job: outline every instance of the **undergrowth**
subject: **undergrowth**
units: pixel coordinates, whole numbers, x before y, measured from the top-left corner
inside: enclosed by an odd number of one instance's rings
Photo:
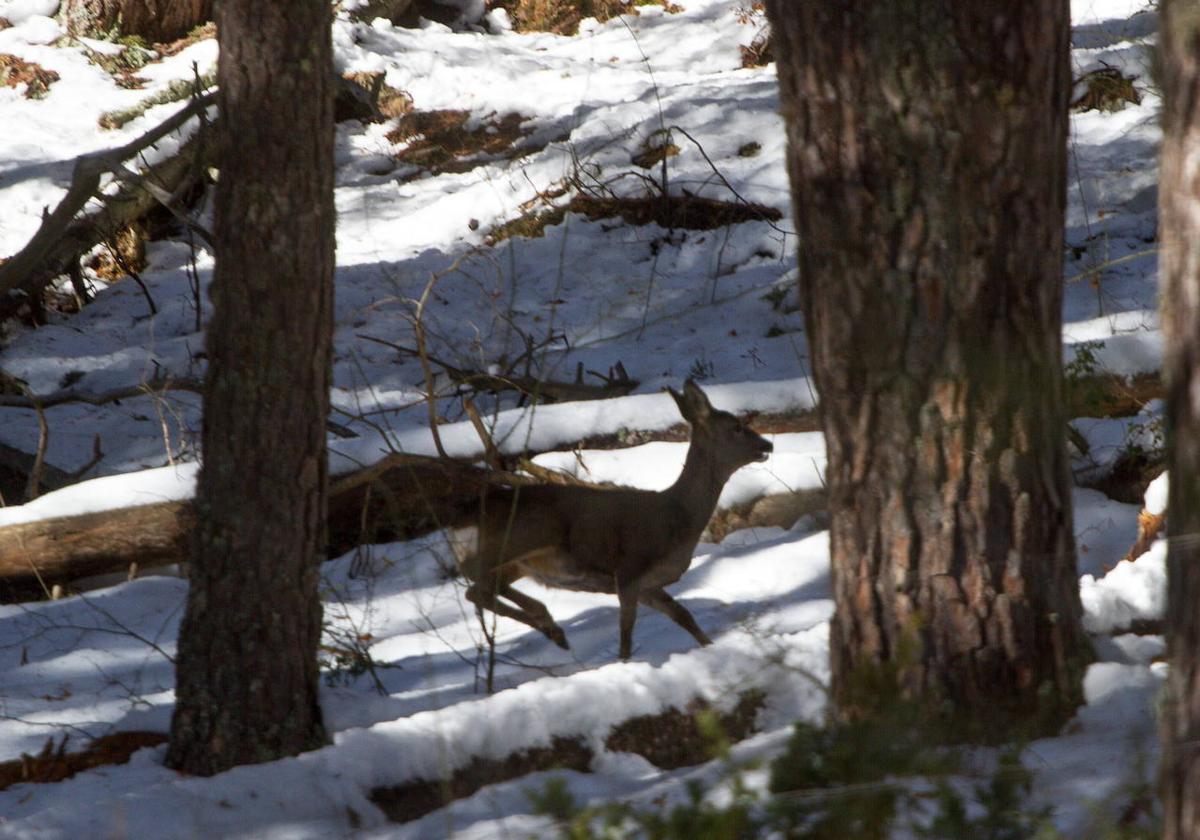
[[[799,722],[784,752],[771,763],[767,792],[748,782],[747,773],[758,768],[731,762],[728,742],[711,716],[704,723],[714,756],[724,762],[720,779],[708,789],[695,778],[686,783],[686,798],[669,805],[664,796],[647,804],[616,801],[580,806],[562,778],[551,779],[541,790],[527,792],[535,813],[553,819],[562,840],[615,840],[619,838],[647,838],[651,840],[738,840],[761,837],[780,837],[798,840],[882,840],[897,832],[933,840],[1057,840],[1050,807],[1029,805],[1033,774],[1021,763],[1019,747],[1002,749],[992,776],[966,793],[949,779],[961,769],[962,749],[935,746],[918,727],[903,727],[894,719],[836,724],[826,728]]]
[[[48,94],[50,86],[61,78],[55,71],[46,69],[35,63],[26,61],[14,55],[8,54],[0,54],[0,86],[16,87],[25,84],[24,96],[28,99],[42,99]]]
[[[471,126],[469,110],[410,110],[399,117],[396,127],[386,134],[387,141],[403,146],[394,156],[400,162],[414,165],[429,173],[451,172],[456,173],[467,172],[484,162],[497,158],[510,160],[534,150],[518,146],[519,142],[531,133],[532,129],[522,125],[530,119],[514,112],[501,116],[491,114],[479,120],[477,125]]]
[[[215,69],[194,80],[186,79],[174,80],[162,90],[127,108],[103,113],[98,120],[100,127],[106,129],[116,129],[141,116],[152,107],[187,99],[195,93],[198,87],[203,91],[216,83],[216,73]]]
[[[637,6],[662,6],[668,13],[677,13],[682,9],[668,0],[499,0],[490,4],[494,8],[502,8],[507,12],[515,30],[519,32],[539,31],[565,35],[576,35],[582,20],[592,18],[602,22],[621,15],[637,14]]]

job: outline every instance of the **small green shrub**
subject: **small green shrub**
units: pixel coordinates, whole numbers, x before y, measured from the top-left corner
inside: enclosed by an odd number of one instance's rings
[[[772,762],[767,794],[752,788],[745,782],[745,768],[729,762],[717,785],[725,791],[718,806],[698,781],[687,784],[687,800],[668,808],[663,802],[650,807],[617,801],[581,808],[561,777],[552,779],[540,790],[527,792],[535,813],[554,820],[560,840],[710,840],[739,840],[769,836],[800,840],[885,840],[903,825],[916,837],[943,840],[1062,840],[1050,820],[1051,807],[1027,807],[1034,776],[1020,761],[1020,748],[1010,747],[1001,752],[994,775],[965,795],[945,779],[961,766],[960,749],[939,747],[915,721],[911,707],[884,721],[860,721],[824,727],[798,723],[784,752]],[[728,747],[715,722],[706,725],[715,753],[728,761]],[[938,779],[932,811],[918,781],[930,777]],[[1141,834],[1105,834],[1106,840],[1140,840]]]
[[[1019,748],[1008,748],[1001,753],[995,772],[987,784],[974,786],[975,797],[984,810],[981,816],[970,817],[967,801],[949,782],[942,780],[937,785],[937,811],[927,823],[914,823],[916,836],[933,840],[1051,840],[1060,836],[1050,820],[1052,809],[1048,806],[1026,811],[1024,807],[1032,788],[1033,775],[1021,762]]]

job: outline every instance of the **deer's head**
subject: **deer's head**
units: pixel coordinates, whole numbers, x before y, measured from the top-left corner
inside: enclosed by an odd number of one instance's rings
[[[703,449],[715,465],[731,474],[735,470],[750,463],[765,461],[773,450],[773,445],[763,438],[732,414],[713,408],[706,396],[693,380],[687,379],[682,394],[672,389],[667,389],[675,401],[683,417],[691,426],[692,445]]]

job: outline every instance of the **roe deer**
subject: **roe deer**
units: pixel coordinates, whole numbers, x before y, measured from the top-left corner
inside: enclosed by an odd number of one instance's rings
[[[541,602],[513,588],[515,580],[528,576],[549,587],[617,594],[620,605],[620,658],[629,659],[638,602],[661,611],[705,646],[712,643],[688,611],[662,589],[677,580],[689,569],[696,545],[715,508],[721,490],[734,471],[749,463],[765,461],[774,447],[730,413],[714,409],[701,389],[689,378],[682,393],[668,389],[691,428],[691,442],[681,475],[669,489],[659,492],[628,488],[606,488],[564,485],[535,485],[516,488],[494,487],[485,492],[477,530],[475,553],[462,559],[462,570],[471,583],[466,595],[480,613],[485,608],[538,630],[564,649],[569,647],[564,633]]]

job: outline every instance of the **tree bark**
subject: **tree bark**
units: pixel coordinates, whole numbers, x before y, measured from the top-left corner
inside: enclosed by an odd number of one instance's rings
[[[216,265],[212,289],[214,313],[207,335],[208,365],[202,438],[204,460],[197,487],[190,590],[178,644],[176,704],[167,764],[193,774],[209,775],[239,764],[266,761],[319,746],[326,741],[318,701],[317,647],[322,629],[317,566],[325,544],[327,466],[325,432],[330,387],[334,246],[331,6],[326,0],[222,0],[217,9],[220,48],[218,150],[221,174],[215,196]]]
[[[871,689],[881,675],[905,697],[957,712],[965,723],[996,736],[998,723],[1021,718],[1044,730],[1064,721],[1082,700],[1081,678],[1091,650],[1083,630],[1075,566],[1061,368],[1061,268],[1065,195],[1067,102],[1070,86],[1067,0],[995,0],[991,2],[888,0],[803,3],[769,0],[788,141],[788,163],[798,232],[801,298],[828,453],[833,587],[837,604],[830,639],[834,697],[843,715],[866,713],[889,700]]]
[[[1164,750],[1161,776],[1165,840],[1200,837],[1200,544],[1195,535],[1200,532],[1200,167],[1200,18],[1194,3],[1171,0],[1162,4],[1160,30],[1163,105],[1163,136],[1160,177],[1160,275],[1163,279],[1162,316],[1165,341],[1164,375],[1166,381],[1167,461],[1170,483],[1167,521],[1168,555],[1167,653],[1169,666],[1167,699],[1161,719]]]
[[[212,19],[213,0],[64,0],[60,10],[60,16],[72,36],[88,36],[110,32],[115,29],[122,35],[137,35],[149,42],[168,42],[182,37],[194,28]]]

